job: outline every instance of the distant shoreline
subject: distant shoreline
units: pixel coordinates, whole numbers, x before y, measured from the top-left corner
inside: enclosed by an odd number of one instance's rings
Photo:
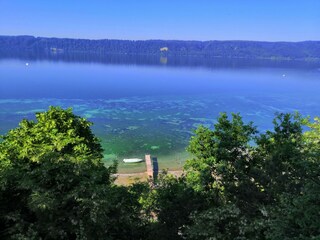
[[[52,38],[28,36],[0,36],[0,55],[5,54],[11,54],[25,52],[45,53],[51,55],[72,54],[103,54],[138,55],[161,56],[166,57],[171,56],[202,56],[220,58],[257,59],[282,60],[316,60],[320,59],[320,41],[284,42],[249,41],[239,40],[219,41],[215,40],[209,41],[163,40],[122,40],[108,39],[96,40],[82,39],[60,38]]]
[[[320,42],[320,40],[307,40],[309,39],[298,41],[288,41],[284,40],[278,41],[256,40],[244,39],[231,39],[223,40],[211,39],[205,40],[187,39],[181,40],[183,39],[163,39],[159,38],[139,39],[131,39],[109,38],[99,38],[95,39],[91,38],[63,37],[41,36],[29,35],[25,34],[27,35],[0,35],[0,39],[2,37],[24,37],[29,38],[50,39],[57,39],[72,40],[76,40],[97,41],[129,41],[134,42],[155,41],[170,41],[191,42],[201,42],[199,43],[206,42],[253,42],[274,43],[292,43],[313,42]]]

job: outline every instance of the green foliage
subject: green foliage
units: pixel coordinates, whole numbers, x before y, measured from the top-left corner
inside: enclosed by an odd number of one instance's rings
[[[151,190],[141,199],[146,213],[152,218],[156,217],[156,221],[149,228],[148,235],[148,239],[180,239],[182,227],[190,222],[189,216],[191,212],[198,209],[202,209],[205,205],[204,199],[196,192],[192,188],[187,186],[184,176],[179,178],[165,172],[160,175],[158,180],[156,183],[156,188]]]
[[[273,206],[270,226],[271,228],[267,235],[269,239],[320,239],[320,173],[320,125],[319,118],[315,118],[313,123],[304,118],[302,122],[310,129],[302,135],[303,142],[301,154],[295,157],[293,162],[289,164],[291,170],[290,173],[290,178],[286,181],[290,183],[290,188],[278,193],[279,195],[279,204]]]
[[[257,141],[258,147],[256,156],[262,163],[263,170],[264,174],[261,177],[261,183],[268,192],[269,193],[270,201],[275,201],[278,194],[285,192],[300,192],[301,184],[300,178],[305,176],[304,168],[300,165],[307,160],[307,156],[303,151],[304,143],[303,141],[302,126],[303,119],[299,115],[279,114],[273,122],[274,124],[274,132],[268,131],[260,136]]]
[[[244,124],[239,115],[233,115],[232,120],[228,120],[227,115],[222,114],[213,130],[201,127],[196,130],[196,134],[191,140],[188,149],[195,157],[188,161],[185,167],[188,184],[198,191],[206,192],[212,207],[202,212],[196,212],[191,215],[194,223],[187,227],[185,234],[191,239],[261,239],[265,238],[276,239],[305,239],[318,236],[319,202],[318,194],[319,190],[319,122],[317,118],[313,124],[297,114],[278,114],[274,121],[274,130],[257,136],[255,128],[251,124]],[[304,123],[312,129],[303,134],[302,129]]]
[[[254,138],[257,132],[252,123],[244,124],[239,114],[232,114],[232,120],[229,120],[227,115],[224,112],[220,117],[212,130],[200,126],[196,131],[195,136],[191,138],[190,144],[187,150],[195,157],[186,163],[185,167],[187,180],[197,190],[206,191],[210,194],[214,193],[214,196],[218,202],[237,202],[245,207],[249,199],[253,201],[254,196],[260,198],[260,194],[261,190],[255,179],[259,172],[255,159],[252,158],[253,148],[250,143]]]
[[[203,211],[199,213],[195,213],[191,215],[191,219],[193,219],[194,223],[192,226],[188,226],[187,230],[185,232],[185,236],[189,239],[227,239],[244,239],[242,236],[241,229],[240,210],[233,205],[228,205],[218,208],[211,208],[207,210]]]
[[[137,183],[128,187],[114,185],[112,175],[116,169],[116,165],[106,169],[102,161],[102,150],[98,140],[91,132],[89,122],[73,114],[71,110],[51,107],[48,112],[36,114],[37,121],[22,120],[19,127],[9,132],[0,144],[0,237],[6,239],[240,239],[320,239],[320,120],[316,117],[313,123],[297,114],[279,114],[274,118],[274,130],[259,134],[253,125],[244,123],[239,114],[232,114],[231,120],[225,113],[220,116],[213,129],[200,126],[191,139],[188,150],[192,155],[184,167],[185,172],[180,178],[163,172],[152,187],[145,183]]]
[[[282,194],[278,205],[273,207],[270,223],[270,231],[267,232],[268,239],[320,239],[320,191],[320,184],[312,181],[303,186],[300,194]],[[319,166],[317,170],[320,170]]]
[[[137,198],[124,187],[114,186],[112,174],[117,170],[115,165],[109,168],[105,167],[102,161],[102,149],[100,143],[90,130],[90,123],[84,119],[74,115],[70,109],[65,110],[51,106],[47,112],[36,114],[37,122],[23,120],[18,128],[12,130],[5,136],[0,144],[0,227],[0,234],[1,238],[18,239],[131,239],[140,234],[138,230],[141,226],[139,219],[140,207]]]
[[[46,112],[36,114],[36,122],[27,120],[22,120],[19,125],[19,127],[10,131],[7,135],[3,136],[3,141],[0,146],[0,159],[9,159],[12,161],[17,161],[25,159],[34,162],[38,162],[46,156],[50,158],[55,158],[57,161],[65,159],[76,162],[83,161],[100,161],[102,157],[102,148],[97,138],[92,133],[90,128],[91,124],[90,122],[73,114],[71,109],[64,110],[58,107],[50,107],[50,109]]]

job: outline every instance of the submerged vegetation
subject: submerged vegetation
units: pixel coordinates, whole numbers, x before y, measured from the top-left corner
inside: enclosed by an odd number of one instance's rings
[[[320,118],[311,121],[296,114],[278,114],[273,121],[274,129],[260,134],[252,123],[244,123],[239,114],[233,114],[230,120],[227,114],[221,114],[213,129],[202,126],[198,127],[187,148],[192,157],[185,163],[183,175],[179,178],[163,172],[152,186],[144,182],[136,183],[130,186],[119,186],[114,183],[115,164],[110,167],[105,167],[102,161],[102,149],[98,140],[92,133],[88,121],[73,114],[71,109],[65,110],[58,107],[51,107],[48,111],[36,114],[36,121],[23,120],[20,125],[3,136],[0,145],[0,239],[316,239],[320,238]]]

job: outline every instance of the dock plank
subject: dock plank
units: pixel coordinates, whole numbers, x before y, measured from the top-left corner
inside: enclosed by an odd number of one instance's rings
[[[153,178],[153,169],[151,159],[151,155],[147,154],[146,156],[145,154],[145,159],[147,171],[148,178],[154,179]]]

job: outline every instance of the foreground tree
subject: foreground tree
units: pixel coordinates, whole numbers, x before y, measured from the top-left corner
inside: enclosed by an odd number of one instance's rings
[[[312,124],[298,115],[284,114],[278,114],[274,121],[274,130],[257,136],[255,129],[251,124],[244,124],[239,115],[233,115],[230,121],[226,114],[222,114],[213,130],[202,127],[196,130],[196,134],[191,140],[188,150],[193,154],[194,158],[188,161],[185,167],[188,184],[198,191],[207,192],[207,197],[211,204],[209,208],[201,212],[194,212],[191,217],[193,224],[189,225],[184,233],[186,238],[199,239],[307,239],[319,237],[319,188],[319,165],[320,161],[319,148],[319,120]],[[312,129],[303,134],[302,128],[304,123]]]
[[[239,114],[233,114],[231,121],[226,114],[222,114],[214,126],[214,130],[207,129],[203,127],[196,130],[196,134],[191,140],[188,150],[195,157],[188,161],[185,167],[188,182],[197,188],[201,187],[204,191],[209,190],[208,194],[215,193],[212,197],[217,199],[217,204],[229,202],[232,202],[249,214],[256,211],[251,203],[263,200],[264,195],[261,191],[261,187],[258,182],[261,171],[260,165],[254,157],[255,148],[251,145],[256,136],[257,130],[251,123],[245,124]]]
[[[58,107],[50,107],[50,109],[46,112],[36,114],[36,121],[22,120],[17,128],[9,131],[7,135],[3,136],[3,141],[1,144],[1,159],[8,159],[13,162],[18,162],[26,159],[31,162],[40,162],[48,157],[54,157],[57,161],[67,159],[74,162],[83,162],[87,161],[100,163],[102,156],[102,149],[98,140],[91,131],[90,127],[92,124],[83,118],[80,117],[73,114],[71,109],[64,110]]]
[[[282,171],[283,175],[289,175],[286,180],[289,184],[290,189],[285,189],[286,185],[281,188],[286,190],[278,192],[278,204],[273,205],[271,209],[270,224],[270,230],[267,234],[269,239],[320,239],[320,154],[320,118],[315,118],[313,123],[303,118],[303,124],[310,128],[301,136],[303,140],[303,145],[298,147],[302,149],[301,154],[296,154],[294,157],[294,162],[292,163],[285,162],[287,166],[288,170]],[[281,181],[278,185],[283,185]],[[292,141],[294,145],[296,141]]]
[[[159,177],[156,182],[156,187],[143,192],[141,199],[141,203],[144,211],[149,218],[150,223],[147,229],[144,239],[157,239],[161,240],[170,239],[182,239],[182,235],[183,227],[191,223],[191,219],[189,217],[192,212],[197,210],[204,209],[206,205],[205,199],[197,192],[192,188],[187,185],[184,176],[180,177],[177,177],[164,171]]]
[[[112,175],[116,169],[116,165],[106,168],[102,161],[102,150],[99,142],[91,132],[89,122],[73,114],[71,110],[51,107],[48,112],[36,114],[37,121],[23,120],[18,128],[10,131],[0,143],[0,239],[7,239],[231,239],[320,239],[320,233],[320,167],[320,123],[319,118],[312,122],[298,115],[286,114],[278,114],[274,120],[274,129],[259,135],[252,123],[245,124],[239,114],[233,114],[231,120],[226,114],[222,114],[213,128],[199,127],[191,139],[188,149],[193,157],[186,162],[184,175],[177,177],[167,174],[162,174],[152,188],[146,183],[140,183],[127,187],[114,185]]]
[[[2,238],[23,239],[129,239],[137,235],[139,206],[137,199],[133,199],[129,191],[125,188],[114,186],[112,174],[116,171],[116,165],[106,168],[102,161],[102,149],[98,140],[92,133],[90,127],[91,123],[73,114],[71,109],[64,110],[60,108],[52,107],[46,112],[36,114],[36,121],[23,120],[18,128],[10,131],[7,135],[3,136],[3,140],[0,144],[0,233]]]

